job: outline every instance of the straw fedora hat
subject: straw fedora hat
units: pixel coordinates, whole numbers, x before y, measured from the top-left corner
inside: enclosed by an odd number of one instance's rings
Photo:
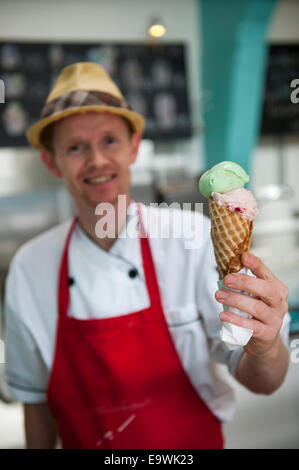
[[[130,106],[125,100],[119,89],[108,74],[103,67],[95,63],[87,62],[80,62],[64,67],[47,98],[46,102],[41,113],[41,119],[27,130],[26,136],[31,146],[41,149],[43,146],[40,139],[43,131],[50,124],[73,114],[82,113],[90,111],[101,112],[108,112],[126,118],[131,124],[134,131],[142,135],[145,125],[145,119],[139,114],[133,111]]]

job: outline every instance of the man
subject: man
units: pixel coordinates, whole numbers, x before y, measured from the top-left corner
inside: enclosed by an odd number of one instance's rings
[[[27,448],[54,448],[59,433],[63,448],[222,448],[221,422],[232,418],[233,403],[232,392],[217,373],[214,361],[226,364],[238,381],[256,393],[272,393],[283,381],[288,365],[288,353],[282,338],[287,342],[287,289],[258,258],[250,254],[243,257],[243,263],[257,276],[235,275],[227,276],[225,285],[252,293],[253,297],[226,292],[225,303],[251,314],[253,319],[245,319],[228,312],[222,312],[219,319],[253,329],[253,337],[245,348],[231,351],[219,340],[218,304],[214,297],[217,278],[207,218],[202,222],[198,213],[191,216],[202,225],[196,236],[200,246],[195,250],[185,248],[184,238],[148,238],[152,227],[176,229],[181,211],[174,211],[170,222],[168,209],[156,209],[149,215],[149,208],[130,200],[130,165],[135,162],[144,125],[144,119],[129,108],[115,84],[99,65],[79,62],[63,70],[47,100],[40,121],[31,127],[27,134],[30,143],[41,150],[41,158],[51,174],[63,178],[75,205],[76,218],[41,235],[23,246],[12,260],[6,288],[6,312],[7,378],[12,396],[24,403]],[[103,220],[104,212],[99,207],[107,208],[107,224],[113,223],[115,234],[99,237],[95,226]],[[129,214],[137,216],[139,237],[123,236],[129,224]],[[217,291],[216,298],[222,304],[225,292]],[[119,196],[124,197],[124,205],[119,205]]]

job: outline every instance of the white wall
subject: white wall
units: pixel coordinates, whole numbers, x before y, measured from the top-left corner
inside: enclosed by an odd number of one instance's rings
[[[268,37],[271,42],[287,42],[287,43],[299,41],[298,19],[299,11],[299,0],[280,0],[277,5],[276,10],[273,16],[268,33]]]
[[[190,89],[190,103],[194,126],[198,129],[200,88],[199,83],[199,43],[197,1],[193,0],[84,0],[1,0],[0,9],[0,40],[23,40],[48,41],[52,40],[71,41],[144,41],[148,40],[147,28],[152,18],[158,16],[163,19],[167,28],[167,33],[161,41],[168,42],[183,41],[187,46],[187,67]],[[184,155],[191,171],[198,171],[200,164],[200,138],[197,132],[192,139],[161,147],[162,151]]]

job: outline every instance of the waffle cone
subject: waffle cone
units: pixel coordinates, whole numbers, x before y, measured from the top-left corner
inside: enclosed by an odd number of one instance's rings
[[[211,223],[211,236],[220,280],[225,277],[224,276],[230,273],[235,273],[241,270],[243,266],[241,259],[243,253],[249,251],[250,247],[253,226],[252,221],[242,218],[239,214],[228,209],[217,205],[211,197],[209,200],[209,207]]]

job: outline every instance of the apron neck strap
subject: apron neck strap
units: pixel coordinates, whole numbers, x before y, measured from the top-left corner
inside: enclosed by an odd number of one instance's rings
[[[139,235],[141,250],[142,259],[146,284],[146,285],[151,307],[154,307],[156,311],[162,309],[163,311],[160,292],[158,280],[153,259],[149,240],[144,224],[141,209],[141,204],[135,201],[138,209],[139,217]]]
[[[148,238],[144,226],[140,203],[136,201],[139,217],[139,236],[141,248],[141,252],[147,290],[150,300],[151,306],[159,304],[162,309],[158,283]],[[75,228],[78,218],[76,215],[72,222],[66,239],[61,261],[59,273],[58,290],[58,310],[59,316],[67,316],[70,300],[69,283],[68,260],[69,247],[72,234]]]
[[[69,292],[69,287],[68,264],[68,251],[71,237],[78,219],[76,215],[71,224],[66,240],[61,261],[60,269],[59,273],[58,292],[58,311],[59,315],[67,315],[70,297]]]

